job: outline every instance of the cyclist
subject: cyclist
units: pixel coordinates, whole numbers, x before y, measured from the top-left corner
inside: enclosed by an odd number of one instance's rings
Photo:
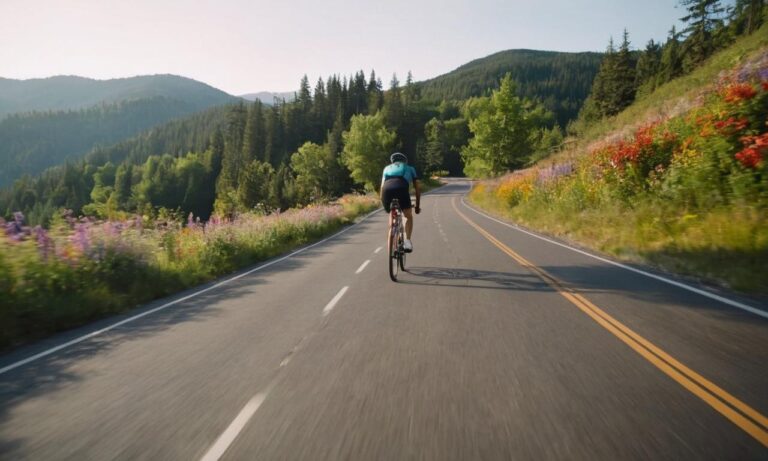
[[[406,237],[404,244],[404,251],[411,252],[413,248],[411,241],[413,226],[412,206],[409,189],[409,185],[412,183],[415,191],[415,210],[416,214],[420,213],[420,194],[419,178],[415,168],[407,164],[408,161],[407,156],[399,152],[392,154],[390,158],[391,164],[386,166],[383,170],[381,188],[381,201],[386,211],[389,212],[392,199],[398,199],[406,221],[405,229]]]

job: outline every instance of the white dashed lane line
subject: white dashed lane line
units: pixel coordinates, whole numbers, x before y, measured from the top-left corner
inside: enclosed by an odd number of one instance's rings
[[[243,408],[232,422],[201,459],[201,461],[218,461],[253,416],[264,401],[267,395],[266,391],[255,395],[250,400]]]
[[[379,246],[381,247],[375,248],[377,249],[373,252],[377,254],[378,253],[382,250],[383,247]]]
[[[323,316],[328,315],[338,302],[343,296],[349,288],[349,286],[344,286],[324,308],[323,311]]]
[[[362,263],[360,267],[356,270],[355,274],[358,274],[362,272],[370,262],[372,260],[366,260],[366,261]]]

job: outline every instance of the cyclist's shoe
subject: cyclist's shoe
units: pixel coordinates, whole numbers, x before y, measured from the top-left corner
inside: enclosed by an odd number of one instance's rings
[[[403,244],[403,248],[405,252],[409,253],[413,251],[413,247],[411,241],[407,239],[406,239]]]

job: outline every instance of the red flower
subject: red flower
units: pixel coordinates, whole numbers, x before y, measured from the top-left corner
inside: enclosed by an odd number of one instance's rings
[[[653,131],[655,127],[654,123],[649,125],[645,126],[638,129],[635,134],[635,143],[638,149],[642,149],[649,146],[653,143]]]
[[[768,132],[757,136],[746,136],[741,138],[742,142],[746,147],[736,154],[735,157],[743,166],[750,168],[756,168],[762,160],[764,155],[768,152]]]
[[[768,132],[761,135],[754,137],[754,144],[756,147],[763,148],[768,147]]]
[[[762,160],[761,152],[756,148],[751,147],[747,147],[741,151],[736,154],[735,157],[742,165],[748,168],[756,168]]]
[[[753,98],[757,93],[755,89],[751,84],[745,83],[739,84],[733,84],[726,88],[724,98],[726,102],[735,103]]]
[[[730,117],[726,120],[721,120],[714,122],[714,126],[721,134],[728,135],[732,135],[739,132],[745,130],[749,125],[749,121],[747,118],[743,118],[737,119],[733,117]]]

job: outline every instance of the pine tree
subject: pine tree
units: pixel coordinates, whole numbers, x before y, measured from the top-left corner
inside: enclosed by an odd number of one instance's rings
[[[625,29],[622,43],[618,51],[615,50],[612,39],[611,39],[599,71],[595,78],[589,103],[593,106],[599,117],[615,115],[633,102],[635,94],[635,68],[629,48],[628,34]]]
[[[367,114],[374,115],[381,109],[383,102],[383,92],[381,80],[376,77],[374,70],[371,70],[371,72],[367,88],[368,100],[368,105]]]
[[[387,126],[393,129],[398,130],[402,124],[404,112],[402,97],[402,93],[399,85],[399,81],[396,74],[393,74],[389,89],[384,96],[384,104],[383,106],[384,120]]]
[[[349,97],[350,109],[350,114],[359,114],[367,112],[368,106],[367,87],[364,72],[361,70],[356,73],[354,77],[350,79]]]
[[[232,107],[228,115],[228,119],[226,133],[224,137],[224,149],[222,161],[222,168],[217,183],[217,199],[237,189],[240,174],[244,167],[243,150],[243,145],[245,129],[247,117],[247,110],[243,102]]]
[[[661,54],[661,46],[651,39],[647,44],[645,49],[639,56],[636,67],[636,87],[640,87],[650,81],[651,91],[655,86],[655,79],[660,70]]]
[[[766,0],[736,0],[734,5],[730,12],[729,19],[729,26],[731,33],[735,36],[746,34],[750,34],[757,30],[763,23],[765,19],[766,5]]]
[[[625,28],[622,43],[617,54],[616,65],[615,70],[616,112],[617,113],[631,104],[635,100],[636,86],[636,74],[635,67],[629,47],[630,44],[628,32]]]
[[[685,54],[684,67],[688,71],[696,67],[705,59],[710,56],[714,49],[713,32],[717,27],[722,25],[722,19],[717,16],[725,11],[719,0],[680,0],[680,4],[686,8],[688,14],[680,19],[688,25],[683,33],[688,35],[685,41]]]
[[[426,174],[431,173],[442,167],[448,148],[445,131],[445,125],[443,121],[433,117],[425,126],[425,136],[426,140],[421,161],[421,165],[422,171]]]
[[[405,88],[403,93],[405,110],[408,110],[414,102],[416,102],[420,97],[418,88],[413,81],[413,79],[411,71],[408,71]]]
[[[248,164],[254,159],[258,159],[262,158],[264,152],[265,136],[263,111],[261,101],[257,100],[249,107],[247,122],[245,127],[243,149],[243,160],[244,164]]]
[[[307,75],[305,74],[302,78],[300,82],[300,88],[296,98],[296,102],[297,102],[300,108],[302,114],[307,114],[310,112],[312,104],[312,99],[310,87]]]
[[[321,77],[319,78],[314,90],[313,100],[312,123],[312,129],[308,139],[320,142],[323,137],[327,129],[329,129],[332,121],[329,115],[328,103],[326,94],[325,85]]]
[[[656,85],[657,86],[674,79],[683,73],[681,53],[682,55],[681,45],[679,39],[680,36],[677,32],[675,27],[673,26],[669,33],[668,41],[663,46],[660,64],[660,69]]]

